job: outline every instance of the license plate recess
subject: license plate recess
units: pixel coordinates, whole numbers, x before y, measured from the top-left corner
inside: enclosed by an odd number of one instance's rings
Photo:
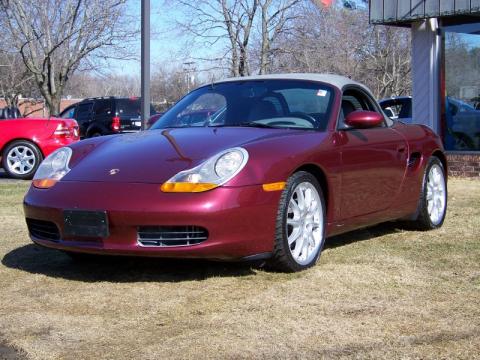
[[[69,236],[92,237],[98,237],[105,238],[109,236],[109,232],[108,219],[106,211],[96,211],[74,210],[64,210],[63,214],[64,220],[64,231],[65,235]]]

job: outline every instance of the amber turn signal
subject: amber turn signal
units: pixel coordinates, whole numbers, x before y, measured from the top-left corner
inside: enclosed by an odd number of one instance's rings
[[[277,183],[273,183],[263,184],[262,186],[264,191],[268,192],[275,191],[280,191],[284,189],[286,185],[286,182],[275,182]]]
[[[43,189],[47,189],[53,187],[57,182],[57,180],[53,179],[37,179],[32,181],[33,186],[37,188]]]
[[[202,192],[210,190],[217,187],[218,185],[211,183],[196,183],[180,182],[175,183],[164,183],[161,187],[161,192],[174,193],[187,193],[192,192],[190,193]]]

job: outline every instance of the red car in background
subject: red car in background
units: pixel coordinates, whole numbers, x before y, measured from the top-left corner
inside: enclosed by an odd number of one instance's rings
[[[79,140],[79,131],[77,122],[72,119],[46,118],[18,118],[14,119],[6,119],[0,120],[0,151],[1,165],[9,176],[18,179],[28,179],[32,178],[40,163],[44,158],[57,149],[71,144]]]

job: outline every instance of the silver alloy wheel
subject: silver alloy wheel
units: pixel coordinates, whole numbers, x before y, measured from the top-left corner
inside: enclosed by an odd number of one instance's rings
[[[36,164],[37,160],[34,153],[31,148],[23,145],[19,145],[12,148],[7,154],[7,165],[10,172],[19,175],[23,175],[27,174],[32,171]]]
[[[438,164],[434,164],[430,169],[428,174],[427,181],[427,194],[426,198],[427,202],[427,208],[430,219],[433,225],[437,225],[441,222],[443,218],[445,213],[446,203],[446,188],[444,174],[442,168]]]
[[[292,191],[288,206],[287,215],[286,227],[289,249],[294,260],[301,265],[307,265],[314,259],[318,252],[323,240],[324,229],[323,218],[323,209],[319,194],[316,188],[309,182],[302,182]]]

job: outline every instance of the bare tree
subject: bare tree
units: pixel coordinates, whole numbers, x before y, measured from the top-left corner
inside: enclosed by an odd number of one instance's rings
[[[274,46],[283,49],[272,59],[271,72],[303,72],[334,73],[346,76],[366,84],[378,98],[394,95],[405,95],[410,94],[411,83],[410,74],[410,36],[408,30],[387,28],[380,26],[375,27],[368,24],[368,13],[363,10],[350,10],[337,5],[327,8],[303,2],[301,11],[303,15],[294,19],[290,31],[284,33],[277,37]]]
[[[59,112],[61,98],[69,77],[82,65],[92,64],[93,54],[102,57],[112,56],[107,50],[113,49],[126,51],[126,43],[133,39],[136,33],[125,19],[125,0],[0,0],[0,15],[2,16],[3,28],[7,30],[12,40],[12,47],[20,54],[27,69],[33,76],[36,84],[41,94],[44,98],[50,114],[55,114]]]
[[[100,97],[107,96],[132,97],[136,97],[140,95],[140,76],[117,74],[102,75],[97,72],[87,71],[77,71],[70,79],[64,90],[64,95],[73,98]]]
[[[363,64],[364,76],[364,81],[372,90],[377,97],[382,98],[389,96],[398,96],[410,93],[411,84],[410,37],[408,33],[404,30],[381,26],[370,27],[369,37],[367,37],[366,58]]]
[[[335,8],[327,9],[319,8],[305,2],[301,11],[304,15],[297,18],[292,26],[294,31],[282,34],[277,40],[276,47],[284,49],[275,59],[274,71],[288,71],[329,72],[341,74],[355,78],[359,72],[359,68],[363,60],[362,50],[367,29],[368,20],[362,14]]]
[[[302,0],[206,0],[194,1],[181,0],[174,2],[174,6],[179,6],[184,12],[184,19],[178,23],[185,34],[193,37],[196,41],[211,48],[220,48],[225,51],[218,56],[206,58],[195,58],[199,60],[222,61],[227,57],[229,61],[228,69],[232,76],[244,76],[256,71],[263,74],[268,72],[272,58],[279,49],[272,46],[277,38],[288,29],[289,24],[295,17],[294,8]]]
[[[292,10],[302,0],[282,0],[278,1],[272,0],[260,0],[261,18],[261,49],[259,58],[259,73],[264,74],[270,72],[270,64],[272,58],[278,50],[278,49],[272,47],[278,37],[282,35],[287,29],[288,24],[297,17]]]
[[[23,96],[33,96],[32,85],[35,86],[33,82],[33,77],[27,70],[21,58],[18,54],[14,54],[2,51],[0,51],[0,95],[5,101],[8,108],[18,108],[19,104],[19,99]]]
[[[161,64],[156,66],[157,70],[152,76],[151,87],[152,103],[157,106],[161,111],[165,110],[185,95],[191,88],[196,88],[199,84],[199,80],[198,76],[191,76],[192,72],[178,66],[168,66]]]
[[[250,74],[249,59],[249,45],[251,38],[254,21],[258,8],[259,0],[202,0],[196,1],[182,0],[174,1],[174,6],[179,6],[185,12],[185,16],[188,20],[178,23],[184,32],[194,37],[197,41],[201,41],[203,45],[211,47],[225,44],[225,53],[229,58],[230,63],[229,70],[233,76],[244,76]],[[210,60],[222,61],[225,57],[223,54]],[[198,60],[207,60],[202,58],[198,58]]]

